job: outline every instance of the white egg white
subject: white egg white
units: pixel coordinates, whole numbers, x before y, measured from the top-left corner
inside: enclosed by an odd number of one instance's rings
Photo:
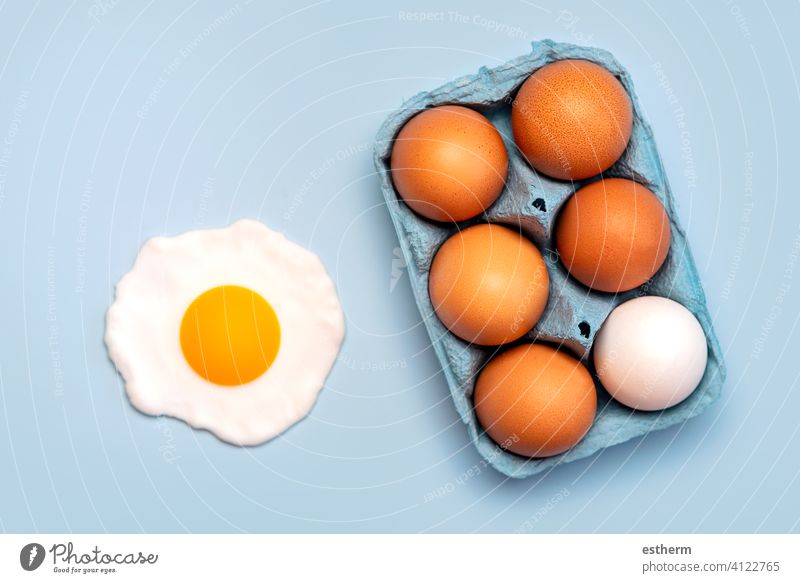
[[[317,256],[257,221],[241,220],[224,229],[191,231],[174,237],[154,237],[143,245],[133,267],[116,285],[116,299],[107,312],[105,341],[111,359],[123,378],[129,400],[139,411],[151,415],[166,415],[181,419],[194,428],[206,429],[224,441],[242,445],[258,445],[278,435],[309,413],[335,361],[344,336],[344,316],[332,281]],[[221,285],[239,285],[257,292],[271,304],[279,320],[281,333],[280,347],[272,365],[263,375],[244,385],[231,387],[216,385],[199,376],[184,359],[180,343],[180,326],[187,307],[203,292]]]

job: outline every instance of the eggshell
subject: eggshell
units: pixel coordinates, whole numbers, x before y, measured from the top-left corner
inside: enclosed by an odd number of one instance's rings
[[[700,383],[707,365],[708,351],[705,333],[695,316],[681,304],[663,297],[645,296],[625,302],[613,310],[596,336],[593,357],[598,379],[613,398],[634,409],[649,411],[664,409],[676,405],[688,397]]]
[[[407,122],[395,139],[391,156],[391,174],[396,190],[409,207],[424,217],[438,221],[460,221],[474,217],[488,208],[498,197],[504,186],[508,169],[508,157],[502,138],[494,126],[480,113],[462,106],[441,106],[423,111]]]
[[[520,150],[534,168],[554,178],[569,180],[579,180],[599,174],[613,165],[623,153],[631,136],[633,116],[631,100],[622,84],[603,67],[586,60],[560,60],[544,66],[532,74],[522,85],[512,105],[512,127],[515,141]]]
[[[545,457],[562,453],[577,444],[588,431],[595,417],[597,401],[595,386],[590,373],[578,360],[564,352],[543,344],[525,344],[510,349],[491,360],[480,373],[475,388],[474,399],[476,414],[481,425],[493,440],[509,451],[528,457]]]
[[[570,274],[583,284],[600,291],[615,292],[630,290],[646,282],[657,272],[666,259],[671,239],[669,218],[663,206],[654,193],[642,185],[626,179],[610,178],[592,183],[578,190],[565,204],[559,217],[556,230],[556,243],[560,258]]]
[[[542,255],[533,243],[516,231],[495,224],[479,224],[456,233],[443,243],[433,260],[429,278],[430,297],[436,314],[448,329],[463,340],[482,345],[497,345],[519,339],[536,324],[545,308],[549,293],[549,276]]]

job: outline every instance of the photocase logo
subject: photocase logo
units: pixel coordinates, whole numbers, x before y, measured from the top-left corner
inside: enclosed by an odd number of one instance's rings
[[[20,552],[20,563],[22,568],[27,571],[33,571],[40,567],[44,560],[46,552],[43,546],[37,543],[30,543],[25,545]]]

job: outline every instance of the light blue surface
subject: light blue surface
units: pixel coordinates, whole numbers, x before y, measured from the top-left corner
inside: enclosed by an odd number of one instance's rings
[[[531,52],[492,69],[483,67],[474,75],[462,77],[410,99],[387,119],[376,137],[375,164],[381,178],[381,188],[406,258],[411,286],[458,411],[476,448],[488,464],[509,477],[526,478],[562,464],[588,457],[598,451],[657,430],[681,424],[702,413],[719,397],[725,376],[724,360],[708,311],[701,282],[685,238],[659,152],[628,72],[609,52],[600,49],[546,40],[533,42]],[[577,445],[562,454],[540,459],[525,458],[503,450],[481,429],[473,405],[473,391],[480,368],[503,347],[488,348],[469,344],[451,334],[436,316],[427,288],[432,259],[442,243],[460,229],[479,222],[506,224],[519,229],[537,245],[545,258],[550,280],[548,302],[540,319],[523,341],[549,342],[580,357],[594,374],[590,353],[594,339],[610,312],[622,302],[644,295],[667,297],[688,308],[699,320],[707,337],[708,363],[699,385],[685,401],[662,412],[635,411],[613,400],[598,383],[597,415],[587,434]],[[654,277],[635,289],[615,294],[593,292],[570,277],[559,258],[554,242],[554,230],[559,211],[574,192],[598,177],[576,182],[554,180],[534,170],[517,149],[512,136],[510,106],[520,85],[537,69],[561,59],[581,59],[600,64],[618,78],[632,99],[633,125],[630,141],[621,157],[603,176],[634,180],[647,185],[664,204],[670,219],[671,237],[669,255]],[[455,225],[432,222],[413,212],[400,198],[393,185],[391,175],[391,153],[395,137],[408,120],[425,108],[449,104],[465,105],[486,115],[500,132],[509,156],[508,179],[497,201],[478,217]]]
[[[604,1],[570,5],[533,3],[409,2],[399,8],[361,3],[283,4],[80,2],[61,5],[8,2],[0,8],[0,256],[3,260],[0,428],[0,527],[6,531],[83,531],[798,531],[798,395],[800,208],[796,191],[800,94],[792,55],[800,55],[800,41],[794,30],[800,7],[786,3],[615,3]],[[371,160],[372,141],[384,117],[417,92],[526,52],[532,39],[547,38],[606,47],[627,67],[654,131],[730,373],[719,402],[678,430],[667,429],[525,480],[509,480],[483,464],[459,420],[412,296]],[[310,418],[266,446],[237,450],[177,421],[141,416],[129,405],[102,344],[103,317],[117,279],[128,270],[142,242],[149,236],[227,224],[238,217],[258,218],[319,253],[337,282],[349,328],[340,358]]]

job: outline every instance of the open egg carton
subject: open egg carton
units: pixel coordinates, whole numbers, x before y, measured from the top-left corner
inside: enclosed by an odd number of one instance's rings
[[[516,478],[532,476],[559,464],[585,458],[605,448],[680,423],[702,413],[719,395],[726,372],[699,278],[683,229],[679,225],[672,195],[649,124],[645,120],[628,73],[607,51],[546,40],[532,43],[532,52],[493,69],[481,68],[476,75],[462,77],[432,91],[418,94],[389,116],[378,133],[374,156],[384,196],[405,256],[413,291],[433,346],[442,365],[455,405],[475,446],[486,461],[503,474]],[[619,304],[641,295],[663,296],[681,303],[695,315],[705,331],[709,351],[706,371],[698,387],[686,400],[668,409],[652,412],[633,410],[610,398],[595,377],[599,401],[595,421],[583,440],[567,452],[549,458],[525,458],[503,450],[480,428],[473,407],[472,395],[477,373],[498,348],[473,346],[450,333],[435,315],[428,291],[428,274],[434,256],[440,245],[457,230],[482,221],[515,226],[528,236],[542,252],[550,275],[550,295],[545,311],[533,330],[517,342],[540,341],[556,344],[578,356],[595,375],[589,356],[593,340],[609,313]],[[512,139],[510,107],[519,86],[538,68],[561,59],[582,59],[598,63],[618,78],[631,97],[634,113],[632,136],[623,156],[602,176],[631,178],[648,186],[662,202],[670,218],[672,237],[667,259],[656,275],[639,288],[616,294],[593,291],[571,278],[558,258],[554,240],[554,229],[560,208],[577,189],[598,177],[574,183],[552,179],[535,171],[522,156]],[[501,133],[509,156],[508,180],[498,200],[481,216],[456,224],[435,223],[416,214],[400,199],[391,181],[390,158],[394,138],[406,122],[422,109],[447,104],[463,105],[483,113]]]

